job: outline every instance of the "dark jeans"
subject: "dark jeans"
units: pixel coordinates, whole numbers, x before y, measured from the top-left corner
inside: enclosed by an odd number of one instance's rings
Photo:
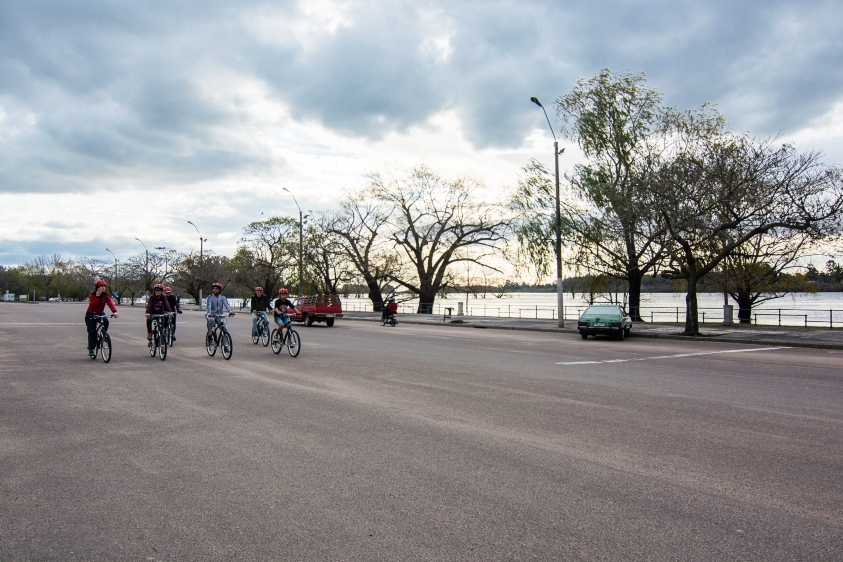
[[[97,339],[96,330],[98,315],[86,313],[85,322],[88,334],[88,350],[90,351],[95,348]],[[105,317],[104,324],[104,331],[107,331],[110,322]]]

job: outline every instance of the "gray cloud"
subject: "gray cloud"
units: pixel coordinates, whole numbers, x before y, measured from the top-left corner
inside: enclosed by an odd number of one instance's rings
[[[804,5],[782,2],[635,3],[602,1],[569,5],[552,2],[462,2],[458,3],[366,2],[355,4],[349,24],[305,49],[293,44],[270,44],[258,37],[242,17],[245,12],[294,17],[297,3],[51,2],[5,2],[0,7],[0,110],[5,116],[0,133],[0,192],[90,191],[128,175],[145,177],[149,183],[186,182],[237,175],[285,165],[271,155],[228,144],[217,132],[242,125],[236,109],[213,102],[214,76],[221,69],[231,69],[268,85],[274,98],[289,105],[293,119],[318,122],[345,135],[375,139],[422,123],[441,110],[453,110],[464,120],[467,137],[477,146],[515,147],[541,120],[528,98],[536,94],[547,104],[605,65],[617,71],[644,71],[668,103],[687,110],[704,102],[715,102],[736,129],[764,135],[794,130],[827,111],[841,98],[843,46],[837,38],[842,17],[835,2]],[[440,54],[429,41],[447,39]]]

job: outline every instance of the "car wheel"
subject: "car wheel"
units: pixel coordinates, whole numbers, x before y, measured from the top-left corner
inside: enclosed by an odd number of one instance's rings
[[[629,337],[631,332],[631,328],[625,328],[624,331],[625,336],[628,337]]]
[[[585,340],[589,339],[588,338],[588,334],[585,332],[581,332],[580,334],[582,339]]]

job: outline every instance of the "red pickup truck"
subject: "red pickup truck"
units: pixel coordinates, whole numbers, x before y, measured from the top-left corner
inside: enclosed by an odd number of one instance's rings
[[[339,296],[331,294],[320,294],[292,299],[295,305],[297,312],[290,315],[290,319],[294,321],[303,322],[308,326],[312,326],[313,322],[325,322],[328,327],[334,326],[335,318],[343,317],[341,301]]]

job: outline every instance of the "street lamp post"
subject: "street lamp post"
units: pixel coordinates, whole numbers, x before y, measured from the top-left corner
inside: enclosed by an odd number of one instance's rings
[[[110,249],[106,248],[106,252],[107,251],[113,255],[114,259],[114,264],[115,264],[114,268],[115,272],[114,277],[115,275],[115,281],[118,277],[118,260],[115,255]]]
[[[164,252],[165,263],[165,267],[164,274],[162,278],[162,283],[166,283],[166,277],[168,274],[168,257],[166,253],[167,248],[165,247],[155,247],[155,249]]]
[[[106,248],[106,252],[107,251],[113,255],[114,259],[114,282],[117,283],[118,275],[118,260],[115,255],[110,249]],[[117,302],[118,306],[120,303],[120,297],[119,299],[120,294],[118,291]],[[116,287],[112,287],[113,290]]]
[[[561,223],[560,200],[559,173],[559,156],[565,149],[559,150],[558,141],[545,109],[537,97],[530,97],[531,101],[542,108],[554,139],[555,179],[555,250],[557,281],[557,297],[558,319],[558,327],[564,327],[564,303],[561,252]]]
[[[290,194],[293,198],[299,212],[299,273],[298,296],[302,296],[302,291],[303,247],[303,218],[302,211],[293,193],[285,187],[281,188]]]
[[[148,276],[149,270],[149,253],[147,248],[143,242],[139,238],[135,237],[135,239],[141,243],[145,249],[145,274]],[[143,281],[147,284],[148,277]],[[144,289],[149,289],[149,286]]]
[[[200,243],[200,270],[204,269],[203,268],[203,244],[204,240],[198,228],[193,222],[188,220],[187,223],[191,224],[196,230],[199,235]],[[200,276],[199,295],[199,302],[196,304],[201,307],[202,305],[202,288],[201,284],[202,280]]]

